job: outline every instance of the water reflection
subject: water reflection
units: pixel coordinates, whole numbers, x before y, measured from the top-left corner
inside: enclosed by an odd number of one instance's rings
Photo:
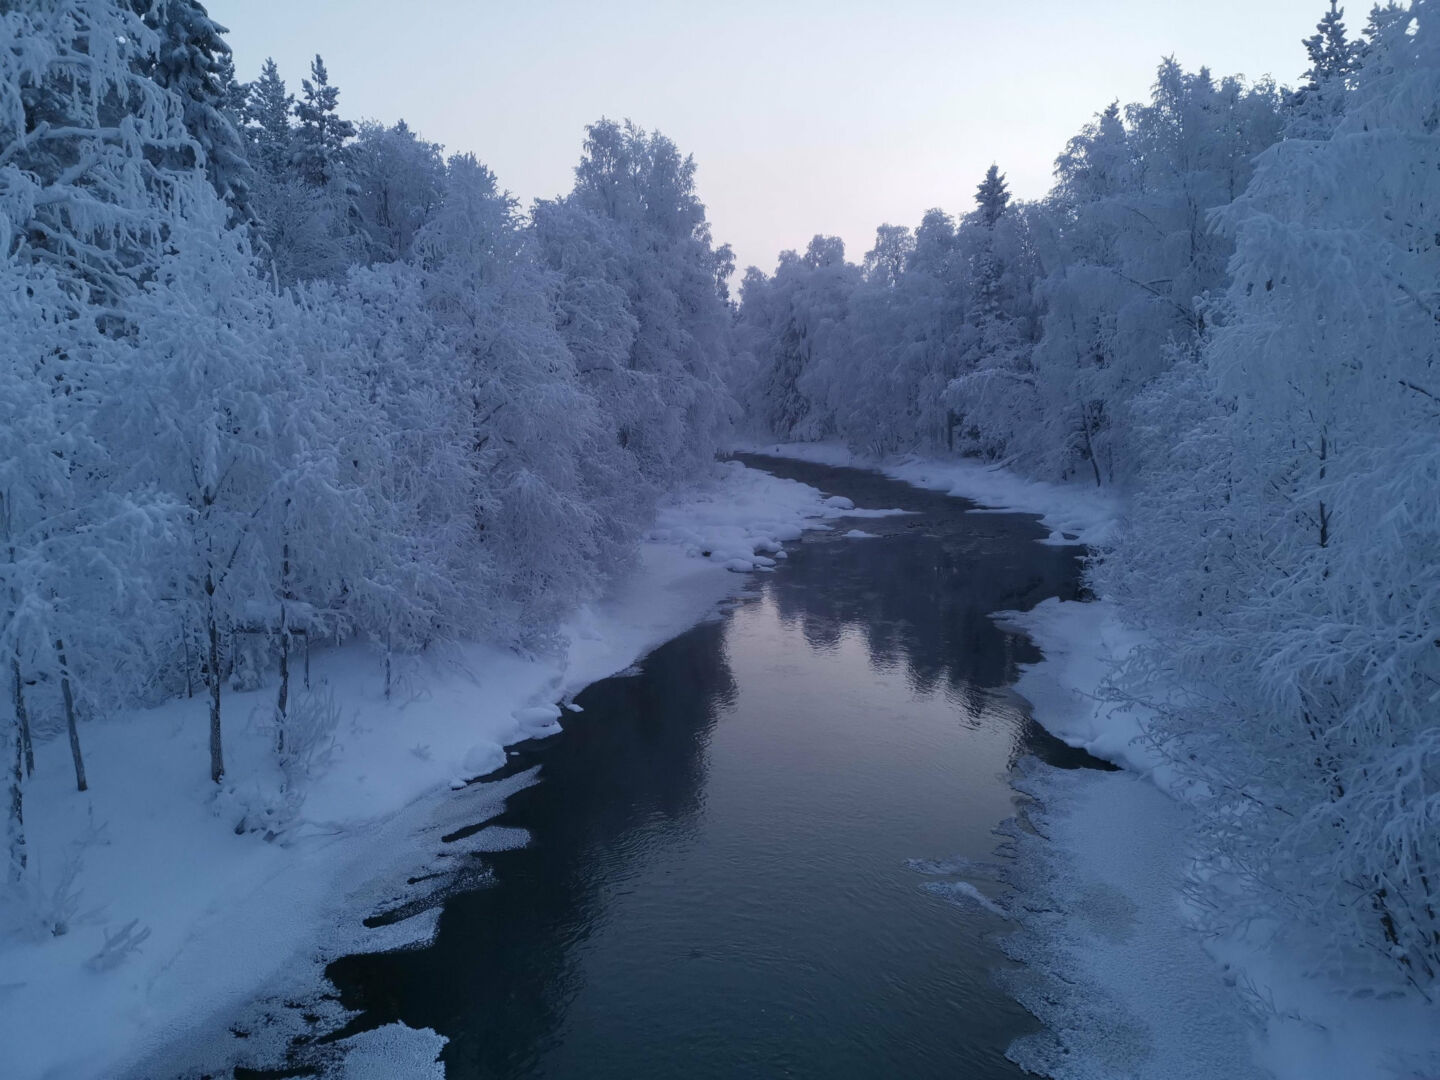
[[[863,522],[879,539],[824,538],[803,544],[724,621],[702,625],[652,653],[639,676],[606,680],[580,695],[585,713],[565,718],[565,735],[524,750],[513,767],[542,766],[542,782],[515,796],[501,822],[530,830],[528,848],[487,856],[497,884],[447,900],[435,943],[423,950],[339,960],[329,972],[365,1028],[398,1020],[446,1034],[449,1078],[533,1076],[921,1076],[1018,1077],[1003,1048],[1033,1022],[991,983],[993,915],[953,910],[922,890],[905,862],[912,857],[987,859],[995,845],[991,829],[1014,809],[1004,774],[1018,753],[1039,752],[1065,765],[1083,761],[1035,727],[1007,686],[1036,652],[1022,636],[997,628],[987,613],[1075,593],[1077,572],[1073,551],[1039,546],[1033,518],[963,514],[963,504],[862,473],[767,461],[758,464],[872,506],[899,506],[916,514]]]
[[[865,529],[880,539],[859,541],[843,538],[843,526],[828,543],[806,545],[807,558],[766,585],[787,624],[799,624],[812,647],[827,648],[852,626],[864,635],[872,663],[880,670],[903,662],[918,692],[929,692],[940,686],[989,688],[1013,683],[1017,664],[1038,661],[1039,653],[1023,635],[998,628],[988,615],[999,610],[1026,610],[1046,597],[1075,598],[1078,588],[1077,549],[1036,545],[1048,532],[1027,515],[970,513],[971,503],[935,493],[919,491],[875,475],[743,454],[742,461],[830,490],[841,488],[858,505],[911,510],[908,516],[865,520]]]
[[[363,1028],[401,1019],[414,1027],[432,1027],[448,1036],[447,1075],[452,1078],[522,1075],[532,1066],[575,992],[574,949],[604,917],[603,898],[628,874],[631,852],[644,849],[655,831],[687,831],[699,807],[705,772],[704,749],[719,712],[733,699],[734,685],[722,646],[724,625],[710,622],[653,652],[642,676],[605,680],[577,698],[587,713],[567,723],[564,736],[520,754],[511,765],[516,771],[543,762],[543,782],[514,796],[497,823],[524,826],[533,836],[529,847],[485,856],[502,886],[461,894],[446,902],[436,941],[427,949],[343,958],[328,971],[349,1006],[364,1005]]]

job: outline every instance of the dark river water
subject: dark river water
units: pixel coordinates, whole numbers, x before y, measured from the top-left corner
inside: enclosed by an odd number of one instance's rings
[[[1036,1023],[995,984],[991,974],[1007,963],[992,940],[1008,923],[973,899],[959,880],[994,895],[995,827],[1017,811],[1007,776],[1017,757],[1032,753],[1065,767],[1088,763],[1038,729],[1008,685],[1038,653],[1022,635],[998,629],[987,614],[1077,594],[1076,550],[1033,543],[1047,533],[1029,515],[966,513],[968,504],[862,472],[747,456],[747,463],[851,498],[857,506],[910,509],[910,516],[837,522],[833,531],[796,543],[774,574],[758,574],[734,609],[653,651],[634,674],[604,680],[582,693],[560,736],[521,748],[510,768],[541,766],[540,782],[512,797],[500,822],[529,830],[529,846],[486,856],[494,882],[447,899],[434,943],[420,950],[343,958],[328,970],[347,1006],[362,1009],[360,1028],[398,1020],[445,1034],[449,1080],[489,1077],[948,1077],[1019,1077],[1003,1051]],[[845,538],[851,527],[879,535],[872,539]]]

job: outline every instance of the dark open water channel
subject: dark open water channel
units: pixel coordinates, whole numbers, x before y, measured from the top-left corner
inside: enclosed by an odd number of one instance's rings
[[[530,846],[487,856],[495,883],[447,900],[434,944],[420,950],[342,959],[329,972],[364,1027],[397,1020],[445,1034],[449,1080],[500,1077],[907,1077],[1018,1078],[1003,1050],[1035,1024],[991,979],[1006,962],[991,940],[1007,923],[978,904],[952,902],[936,891],[959,879],[995,893],[984,872],[955,860],[995,861],[995,827],[1016,812],[1007,774],[1018,755],[1037,754],[1061,766],[1088,762],[1039,730],[1008,686],[1037,652],[1023,636],[998,629],[986,615],[1077,593],[1077,551],[1033,543],[1047,533],[1029,515],[967,514],[968,504],[862,472],[748,457],[747,463],[851,498],[857,506],[903,508],[915,515],[839,522],[833,532],[795,543],[775,574],[755,574],[751,592],[727,616],[694,628],[646,657],[639,674],[605,680],[579,695],[584,714],[566,714],[564,735],[523,748],[511,768],[541,767],[541,781],[512,798],[500,822],[529,830]],[[949,862],[948,873],[922,873],[910,860]],[[875,540],[842,537],[852,526],[880,535]]]

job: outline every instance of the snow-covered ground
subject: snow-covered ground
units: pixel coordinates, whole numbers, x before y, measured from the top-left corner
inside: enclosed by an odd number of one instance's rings
[[[1122,766],[1122,772],[1064,771],[1033,764],[1017,785],[1035,800],[1027,815],[1035,830],[1016,828],[1013,914],[1020,926],[1006,946],[1028,965],[1013,980],[1016,995],[1048,1025],[1042,1034],[1018,1042],[1010,1051],[1019,1064],[1062,1080],[1244,1080],[1435,1080],[1440,1077],[1440,1010],[1414,996],[1356,996],[1334,978],[1307,975],[1302,958],[1254,941],[1204,939],[1194,931],[1183,889],[1194,835],[1183,783],[1144,737],[1143,713],[1114,709],[1099,692],[1112,665],[1142,640],[1112,601],[1083,603],[1048,600],[1027,613],[999,613],[997,618],[1030,634],[1046,658],[1026,668],[1015,689],[1032,703],[1035,719],[1062,740]],[[1090,487],[1036,483],[979,463],[918,459],[873,461],[833,444],[750,444],[736,448],[819,463],[872,468],[918,487],[970,498],[984,508],[1035,512],[1052,531],[1047,543],[1098,543],[1116,526],[1123,508],[1117,500]]]
[[[730,463],[712,481],[664,503],[632,573],[568,621],[554,656],[525,656],[477,644],[406,662],[391,700],[385,700],[383,668],[373,650],[357,645],[316,653],[300,708],[329,710],[336,719],[333,744],[316,753],[308,780],[287,800],[280,797],[265,717],[275,687],[225,696],[227,777],[218,791],[208,778],[206,702],[199,696],[89,725],[82,731],[90,763],[90,792],[76,794],[63,741],[42,744],[26,806],[31,855],[47,895],[9,907],[0,941],[0,1075],[7,1080],[115,1078],[178,1042],[204,1039],[219,1017],[240,1015],[257,994],[314,981],[317,963],[351,948],[401,944],[433,933],[434,911],[368,932],[358,922],[370,912],[405,906],[406,882],[438,836],[491,817],[530,776],[464,786],[504,764],[507,745],[555,731],[561,707],[584,686],[626,668],[647,651],[702,619],[746,581],[737,571],[764,570],[785,554],[783,544],[837,516],[857,516],[848,501]],[[440,1075],[433,1063],[443,1039],[393,1027],[351,1039],[343,1074],[350,1077]],[[469,849],[512,845],[526,839],[491,827],[468,839]],[[139,948],[101,950],[128,926]],[[67,932],[54,937],[39,924],[63,912]]]

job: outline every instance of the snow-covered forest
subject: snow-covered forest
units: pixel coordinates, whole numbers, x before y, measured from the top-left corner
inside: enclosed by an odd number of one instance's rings
[[[363,642],[389,685],[399,659],[465,641],[544,655],[562,622],[629,567],[664,495],[710,473],[733,437],[844,442],[860,454],[971,458],[1035,479],[1117,494],[1124,521],[1087,563],[1092,587],[1119,605],[1145,641],[1109,679],[1109,704],[1134,713],[1203,816],[1190,897],[1211,930],[1246,927],[1300,947],[1312,968],[1376,990],[1437,993],[1440,963],[1440,0],[1384,3],[1351,29],[1333,2],[1308,41],[1308,70],[1297,88],[1160,62],[1148,101],[1107,104],[1059,153],[1050,195],[1028,203],[1008,193],[1002,162],[964,184],[975,196],[909,225],[884,223],[858,264],[828,235],[740,277],[730,248],[712,238],[691,158],[658,131],[601,118],[582,132],[571,193],[523,207],[475,155],[449,154],[406,125],[351,121],[319,55],[307,73],[264,68],[241,82],[220,25],[197,0],[0,0],[0,648],[6,884],[36,904],[28,802],[39,753],[87,790],[87,733],[128,711],[189,699],[208,717],[208,753],[193,770],[225,786],[234,692],[269,694],[266,735],[281,788],[302,782],[334,718],[298,687],[314,653]]]
[[[24,875],[23,795],[37,740],[68,736],[78,788],[85,790],[83,725],[125,705],[207,694],[210,716],[209,776],[225,777],[225,692],[280,669],[273,739],[282,764],[292,753],[287,672],[314,643],[362,637],[388,657],[445,640],[474,637],[541,649],[556,620],[625,564],[659,492],[709,465],[733,406],[721,380],[729,348],[728,249],[712,247],[690,160],[662,135],[602,120],[587,130],[572,194],[524,212],[472,155],[449,156],[405,126],[349,123],[319,56],[294,96],[272,62],[252,84],[238,84],[221,29],[194,0],[45,0],[5,5],[0,40],[0,216],[5,332],[0,338],[0,526],[3,530],[0,649],[6,657],[10,876]]]
[[[1040,203],[1015,202],[992,167],[959,217],[934,209],[915,227],[884,224],[858,266],[835,237],[816,236],[804,253],[783,252],[772,276],[750,269],[741,288],[737,392],[749,423],[781,439],[843,439],[860,451],[974,455],[1040,479],[1114,487],[1126,497],[1125,526],[1089,568],[1098,591],[1119,601],[1150,639],[1111,680],[1116,706],[1152,710],[1145,729],[1205,805],[1205,856],[1195,875],[1196,898],[1218,926],[1256,925],[1329,943],[1313,963],[1431,988],[1440,972],[1440,331],[1440,4],[1377,5],[1354,37],[1334,4],[1306,43],[1310,66],[1298,90],[1160,63],[1150,101],[1108,105],[1058,156],[1055,189]]]

